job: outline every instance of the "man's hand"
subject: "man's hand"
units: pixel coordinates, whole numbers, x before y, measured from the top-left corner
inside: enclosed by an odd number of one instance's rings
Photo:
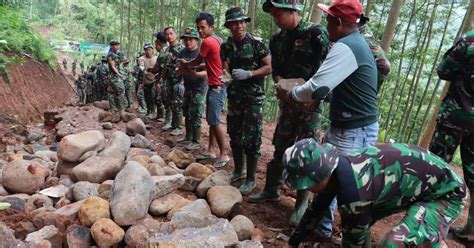
[[[277,84],[275,87],[275,95],[278,99],[282,100],[286,100],[288,93],[288,92],[280,87],[281,86]]]
[[[157,84],[159,83],[155,84],[155,90],[156,92],[160,92],[161,90],[161,84]]]
[[[233,69],[232,72],[232,78],[235,80],[244,80],[248,79],[252,77],[252,72],[247,70],[239,69]]]

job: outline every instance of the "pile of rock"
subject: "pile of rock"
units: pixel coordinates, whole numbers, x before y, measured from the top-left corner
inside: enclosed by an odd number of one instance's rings
[[[127,126],[127,134],[116,130],[107,140],[101,131],[93,130],[65,136],[60,142],[56,153],[54,146],[33,153],[23,152],[7,152],[0,155],[1,172],[0,201],[11,203],[11,208],[4,211],[24,212],[29,216],[28,220],[18,224],[0,223],[0,242],[5,247],[28,245],[32,247],[88,247],[94,245],[102,247],[122,246],[133,247],[262,247],[259,241],[250,241],[251,235],[255,228],[251,220],[241,215],[229,218],[242,201],[242,196],[237,188],[230,185],[230,175],[224,170],[215,170],[212,166],[196,163],[193,156],[177,149],[173,150],[166,156],[166,160],[150,149],[132,147],[133,139],[140,135],[144,138],[145,133],[132,132]]]

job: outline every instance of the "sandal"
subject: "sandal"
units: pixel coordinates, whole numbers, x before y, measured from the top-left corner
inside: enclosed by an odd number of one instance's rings
[[[220,160],[216,161],[213,166],[216,168],[220,168],[226,166],[227,164],[230,160],[231,159],[227,157],[227,158]]]
[[[200,154],[199,154],[194,158],[197,160],[201,160],[216,159],[216,157],[212,155],[208,152],[206,152],[208,151],[204,152]]]

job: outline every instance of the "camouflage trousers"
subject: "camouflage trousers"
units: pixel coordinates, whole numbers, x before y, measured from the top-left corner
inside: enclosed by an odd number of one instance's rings
[[[77,92],[79,99],[80,103],[86,103],[86,92],[85,88],[77,88]]]
[[[249,157],[258,158],[261,154],[260,149],[262,141],[261,137],[263,129],[263,101],[257,101],[247,98],[229,97],[228,105],[227,124],[227,131],[229,135],[231,148],[235,149],[239,149],[243,148],[245,155]]]
[[[184,94],[183,101],[183,114],[186,120],[186,121],[190,123],[192,127],[197,128],[201,128],[202,121],[201,121],[205,107],[206,90],[190,90],[186,89]]]
[[[434,200],[429,202],[418,202],[410,206],[402,221],[395,226],[385,237],[380,247],[398,248],[399,247],[440,247],[440,242],[444,240],[448,234],[449,228],[454,222],[463,210],[466,203],[467,195],[464,188],[464,192],[457,192],[456,194],[448,195],[441,199]],[[381,215],[387,216],[387,211],[382,210]]]
[[[156,89],[154,83],[146,85],[145,84],[143,89],[144,93],[144,96],[146,105],[147,113],[152,114],[155,112],[156,108],[155,101]]]
[[[124,98],[125,88],[122,79],[116,76],[117,77],[112,77],[109,82],[110,82],[107,89],[107,94],[111,112],[123,112],[125,109],[125,96]]]
[[[460,149],[464,178],[469,188],[474,190],[474,109],[470,111],[467,111],[461,108],[457,102],[451,97],[447,96],[441,105],[437,120],[437,124],[435,132],[433,135],[429,150],[433,153],[439,156],[449,163],[452,161],[456,149],[460,146]]]
[[[164,108],[168,111],[169,110],[171,110],[171,99],[169,95],[169,89],[170,87],[166,81],[162,81],[161,84],[160,95],[161,99],[157,99],[163,103]]]
[[[171,82],[168,82],[167,89],[167,97],[169,101],[171,110],[172,110],[173,114],[173,116],[182,116],[183,114],[183,96],[179,94],[179,81],[175,81]]]
[[[129,107],[133,104],[132,87],[131,82],[129,80],[125,80],[124,83],[125,93],[126,103],[127,107]]]
[[[300,111],[282,101],[279,102],[280,114],[273,138],[273,143],[275,150],[272,159],[267,166],[267,176],[266,187],[279,187],[283,182],[283,167],[282,158],[285,150],[299,140],[306,138],[313,138],[319,142],[320,138],[318,135],[318,130],[320,127],[320,113],[317,111]]]
[[[145,100],[144,89],[141,88],[139,82],[135,82],[135,91],[137,98],[139,106],[140,107],[144,109],[146,108],[146,104]]]

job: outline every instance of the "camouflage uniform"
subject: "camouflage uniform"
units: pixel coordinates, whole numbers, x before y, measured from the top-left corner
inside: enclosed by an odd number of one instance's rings
[[[72,63],[72,75],[75,76],[76,74],[76,66],[77,62],[74,60]]]
[[[292,31],[282,30],[273,36],[269,45],[272,57],[273,78],[279,76],[283,78],[302,78],[307,80],[313,76],[327,55],[329,46],[329,38],[327,32],[322,26],[307,22],[302,19],[296,28]],[[279,196],[278,189],[283,182],[282,174],[283,170],[282,157],[285,149],[294,144],[297,140],[305,138],[314,138],[318,140],[317,132],[320,127],[320,110],[319,105],[312,110],[303,110],[295,108],[283,101],[279,101],[280,114],[275,131],[273,139],[273,144],[275,148],[273,158],[267,166],[266,179],[264,191],[257,195],[250,196],[249,200],[255,202],[259,202],[266,198],[275,198]],[[302,191],[298,193],[295,211],[290,219],[290,224],[296,225],[301,214],[305,208],[308,200],[308,196],[307,192]],[[264,196],[267,191],[267,197]]]
[[[143,80],[144,73],[140,69],[139,65],[137,64],[133,67],[132,74],[134,81],[135,90],[140,108],[145,109],[146,109],[146,106],[144,92],[140,84],[142,84]]]
[[[123,81],[125,90],[125,97],[127,103],[126,106],[128,109],[133,103],[132,89],[131,80],[132,80],[129,69],[127,68],[128,64],[128,62],[126,63],[121,63],[120,69],[120,73],[125,77]]]
[[[380,91],[380,89],[387,76],[390,71],[390,64],[383,50],[377,43],[374,36],[367,26],[362,26],[364,27],[359,28],[360,32],[361,33],[368,44],[371,50],[376,62],[377,68],[377,91]]]
[[[235,80],[227,87],[228,104],[227,125],[227,131],[230,137],[231,148],[244,149],[246,155],[256,158],[260,157],[261,136],[263,128],[262,124],[263,118],[263,102],[265,97],[264,86],[264,77],[252,78],[243,81]],[[262,41],[258,40],[250,34],[248,32],[244,39],[236,45],[230,36],[221,46],[221,60],[228,63],[230,73],[233,69],[254,70],[262,67],[261,60],[270,54],[269,50]]]
[[[79,99],[79,100],[81,103],[85,103],[86,97],[86,87],[85,82],[82,76],[80,76],[76,81],[76,89]]]
[[[157,58],[157,61],[159,68],[158,74],[160,78],[158,83],[156,83],[160,85],[160,91],[156,94],[155,98],[155,102],[157,106],[158,109],[162,109],[164,108],[167,113],[167,115],[171,113],[171,99],[168,98],[167,93],[165,69],[165,66],[168,60],[168,57],[166,52],[164,52],[168,50],[168,45],[165,45],[161,50]]]
[[[109,68],[105,60],[97,67],[96,75],[96,79],[98,87],[97,98],[99,100],[103,100],[108,99],[107,96],[107,89],[109,78]]]
[[[174,46],[168,46],[164,53],[167,55],[167,59],[164,70],[165,70],[166,94],[167,98],[169,101],[172,112],[172,129],[179,129],[179,118],[183,116],[183,95],[179,94],[180,81],[176,75],[176,68],[178,64],[177,59],[178,54],[184,47],[182,44],[178,43]]]
[[[125,109],[125,100],[124,96],[125,90],[124,82],[120,76],[115,74],[115,73],[109,66],[109,78],[107,90],[108,94],[108,99],[110,106],[110,110],[113,112],[123,112]],[[107,61],[114,61],[117,69],[120,73],[120,63],[119,58],[117,54],[113,52],[109,52],[107,56]]]
[[[67,60],[64,58],[62,61],[63,67],[66,71],[67,69]]]
[[[383,144],[357,150],[349,155],[341,155],[330,145],[319,146],[312,138],[299,142],[286,151],[284,161],[288,176],[287,180],[293,188],[301,189],[319,185],[327,178],[332,175],[328,185],[315,197],[289,241],[290,245],[296,246],[301,242],[309,238],[325,213],[329,212],[329,206],[333,198],[337,196],[342,225],[342,247],[364,247],[366,242],[370,242],[370,226],[380,219],[402,211],[407,211],[405,217],[385,237],[380,247],[438,247],[448,233],[449,228],[462,211],[466,203],[467,189],[464,181],[447,163],[424,148],[403,144]]]
[[[474,86],[474,31],[470,31],[463,35],[461,39],[444,55],[438,68],[438,74],[441,79],[450,80],[451,84],[447,95],[443,100],[438,115],[436,130],[433,136],[429,149],[432,152],[443,158],[450,163],[456,150],[460,144],[461,155],[464,177],[470,190],[474,190]]]

